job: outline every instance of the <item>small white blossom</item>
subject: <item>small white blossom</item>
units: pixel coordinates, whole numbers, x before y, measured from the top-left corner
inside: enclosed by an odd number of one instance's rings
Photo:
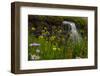
[[[35,52],[40,53],[40,50],[38,49],[35,50],[37,51]]]
[[[33,60],[37,60],[40,59],[40,56],[36,55],[31,55],[31,59]]]

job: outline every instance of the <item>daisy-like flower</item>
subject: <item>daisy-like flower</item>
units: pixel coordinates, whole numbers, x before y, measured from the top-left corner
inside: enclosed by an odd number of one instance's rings
[[[48,27],[44,27],[45,31],[47,28]]]
[[[36,55],[31,55],[31,59],[34,60],[35,60]]]

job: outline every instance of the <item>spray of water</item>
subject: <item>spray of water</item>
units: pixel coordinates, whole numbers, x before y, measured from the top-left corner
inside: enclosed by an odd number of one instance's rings
[[[77,43],[75,42],[80,42],[82,39],[77,30],[76,26],[74,22],[64,21],[62,23],[67,26],[67,25],[70,26],[71,30],[69,31],[71,32],[70,37],[73,41],[73,42]]]

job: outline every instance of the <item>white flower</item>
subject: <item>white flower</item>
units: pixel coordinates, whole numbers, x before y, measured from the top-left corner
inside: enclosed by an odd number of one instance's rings
[[[34,60],[35,60],[36,55],[31,55],[31,59]]]
[[[35,52],[40,53],[40,50],[38,49],[35,50],[37,51]]]
[[[40,56],[36,55],[31,55],[31,59],[33,60],[37,60],[40,59]]]

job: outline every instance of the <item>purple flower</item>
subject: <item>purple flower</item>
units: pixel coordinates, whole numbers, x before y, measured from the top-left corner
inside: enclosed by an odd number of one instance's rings
[[[40,46],[40,44],[36,43],[31,43],[30,46]]]

